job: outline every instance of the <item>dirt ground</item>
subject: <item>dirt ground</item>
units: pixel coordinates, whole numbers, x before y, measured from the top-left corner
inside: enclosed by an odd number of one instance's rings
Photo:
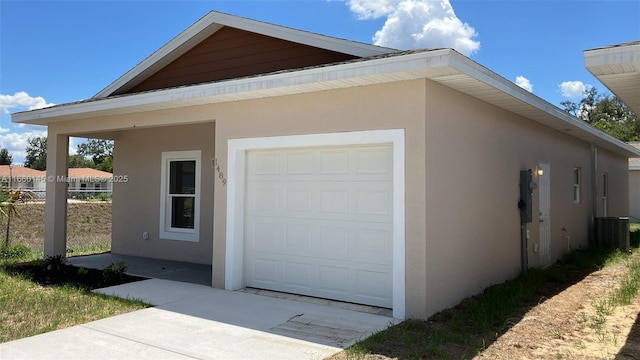
[[[630,305],[616,307],[600,327],[596,306],[598,299],[605,299],[625,273],[625,266],[617,265],[593,273],[549,299],[543,301],[528,312],[523,319],[501,336],[475,359],[640,359],[640,295],[636,296]]]
[[[73,248],[77,246],[90,246],[94,244],[111,243],[111,218],[112,206],[111,202],[87,202],[83,203],[68,203],[67,240],[67,248]],[[42,250],[44,237],[44,214],[45,204],[40,202],[22,204],[18,209],[20,215],[12,218],[10,233],[11,245],[21,244],[27,246],[33,250]],[[4,217],[0,221],[0,229],[6,229],[6,221]]]
[[[425,359],[487,359],[510,360],[533,359],[640,359],[640,293],[635,296],[629,306],[611,306],[606,316],[599,316],[604,311],[598,311],[618,286],[623,278],[628,272],[628,268],[623,264],[606,267],[596,272],[576,271],[568,281],[556,284],[552,282],[542,291],[539,299],[525,306],[506,322],[511,326],[502,333],[482,334],[481,338],[487,339],[487,348],[475,355],[476,351],[468,344],[444,343],[439,346],[438,356],[430,356],[422,346],[416,351],[395,351],[397,347],[402,348],[404,344],[397,344],[390,340],[384,342],[375,354],[364,355],[343,351],[333,356],[330,360],[356,360]],[[447,318],[447,311],[435,315],[429,321],[431,327],[446,326],[441,318]],[[428,339],[432,335],[429,330],[425,329],[424,337]],[[633,254],[637,258],[640,254]]]

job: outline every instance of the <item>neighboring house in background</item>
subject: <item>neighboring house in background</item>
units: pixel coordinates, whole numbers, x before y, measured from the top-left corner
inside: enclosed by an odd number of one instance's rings
[[[606,86],[636,114],[640,115],[640,41],[614,45],[585,51],[584,55],[586,68]],[[636,221],[640,221],[640,159],[634,158],[629,160],[629,187],[630,207],[629,216]],[[640,141],[629,144],[640,149]]]
[[[425,318],[495,284],[518,275],[522,267],[519,199],[521,170],[533,172],[533,218],[527,229],[527,267],[549,266],[570,249],[588,246],[595,216],[628,216],[628,158],[640,155],[634,148],[603,133],[468,58],[451,49],[401,51],[333,38],[212,11],[92,98],[84,101],[13,114],[13,122],[48,126],[48,174],[65,174],[69,136],[115,139],[112,252],[212,265],[212,286],[232,290],[255,287],[392,308],[395,318]],[[64,184],[47,183],[45,255],[66,254]],[[595,199],[607,189],[593,179],[608,175],[609,194],[606,204]]]
[[[46,182],[46,172],[42,171],[15,165],[0,165],[0,182],[6,186],[11,185],[11,188],[15,189],[32,190],[30,191],[42,192],[45,190]]]
[[[78,192],[82,193],[85,192],[89,193],[98,192],[112,192],[112,173],[90,168],[69,168],[68,171],[69,192]]]

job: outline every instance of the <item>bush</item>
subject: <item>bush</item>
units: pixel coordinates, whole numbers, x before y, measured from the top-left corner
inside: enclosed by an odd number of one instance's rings
[[[3,247],[0,251],[0,258],[5,259],[9,259],[22,258],[27,256],[31,254],[31,249],[26,246],[19,244],[21,245]]]

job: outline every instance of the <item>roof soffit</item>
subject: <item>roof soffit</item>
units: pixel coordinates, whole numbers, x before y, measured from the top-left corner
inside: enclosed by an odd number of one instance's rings
[[[640,115],[640,41],[631,43],[621,44],[597,49],[587,50],[584,53],[585,67],[591,73],[613,93],[625,103],[631,110]]]

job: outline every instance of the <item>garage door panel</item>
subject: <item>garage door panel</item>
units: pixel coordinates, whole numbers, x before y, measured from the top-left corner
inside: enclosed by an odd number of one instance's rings
[[[251,201],[248,205],[250,210],[259,210],[266,211],[270,212],[279,211],[280,207],[280,189],[276,187],[263,186],[263,187],[251,189],[250,196]]]
[[[284,153],[285,162],[285,166],[283,170],[284,175],[310,175],[314,173],[313,162],[314,164],[314,153],[311,151],[302,151],[294,152],[290,152]]]
[[[268,221],[251,221],[248,225],[246,231],[246,241],[248,248],[258,250],[276,249],[282,247],[282,225],[280,224]]]
[[[313,283],[313,278],[315,277],[314,270],[315,270],[313,265],[308,263],[296,262],[286,262],[283,264],[284,268],[284,279],[285,285],[311,289],[311,288],[308,284]]]
[[[371,175],[374,174],[385,175],[388,177],[392,177],[392,154],[386,149],[382,148],[380,149],[367,149],[366,151],[362,150],[356,152],[356,159],[355,174],[361,174]]]
[[[392,222],[392,197],[390,193],[389,184],[383,184],[372,182],[359,182],[355,183],[335,182],[328,183],[318,182],[306,182],[302,184],[295,182],[285,182],[277,186],[271,183],[250,185],[248,191],[247,216],[286,217],[307,217],[348,221]]]
[[[281,191],[285,193],[285,199],[284,203],[285,205],[284,212],[312,212],[314,207],[313,205],[314,199],[314,190],[310,187],[299,187],[291,189],[281,189]]]
[[[256,176],[274,175],[278,175],[280,172],[280,158],[279,154],[275,153],[265,152],[255,153],[255,160],[250,165],[250,173]]]
[[[385,268],[379,271],[369,270],[371,269],[364,270],[360,269],[355,271],[356,280],[355,281],[357,292],[356,290],[357,295],[364,297],[379,298],[377,299],[385,298],[391,289],[391,280],[389,274],[389,269]]]
[[[318,151],[317,172],[320,175],[329,175],[333,176],[338,175],[346,175],[350,173],[349,158],[348,152],[341,150],[342,151],[334,150]]]
[[[300,251],[308,252],[313,250],[314,232],[314,226],[310,224],[302,224],[296,223],[294,224],[285,224],[285,231],[284,246],[286,250],[293,249]]]
[[[281,262],[277,260],[260,258],[257,257],[252,259],[248,265],[251,270],[250,273],[252,277],[252,281],[257,282],[261,282],[267,284],[276,285],[279,283],[282,276],[281,266]]]
[[[248,286],[388,307],[392,304],[392,200],[391,151],[389,145],[291,150],[277,150],[248,152],[247,195],[245,221],[245,281]],[[268,166],[255,164],[263,160],[268,162]],[[269,165],[278,169],[268,169]]]

